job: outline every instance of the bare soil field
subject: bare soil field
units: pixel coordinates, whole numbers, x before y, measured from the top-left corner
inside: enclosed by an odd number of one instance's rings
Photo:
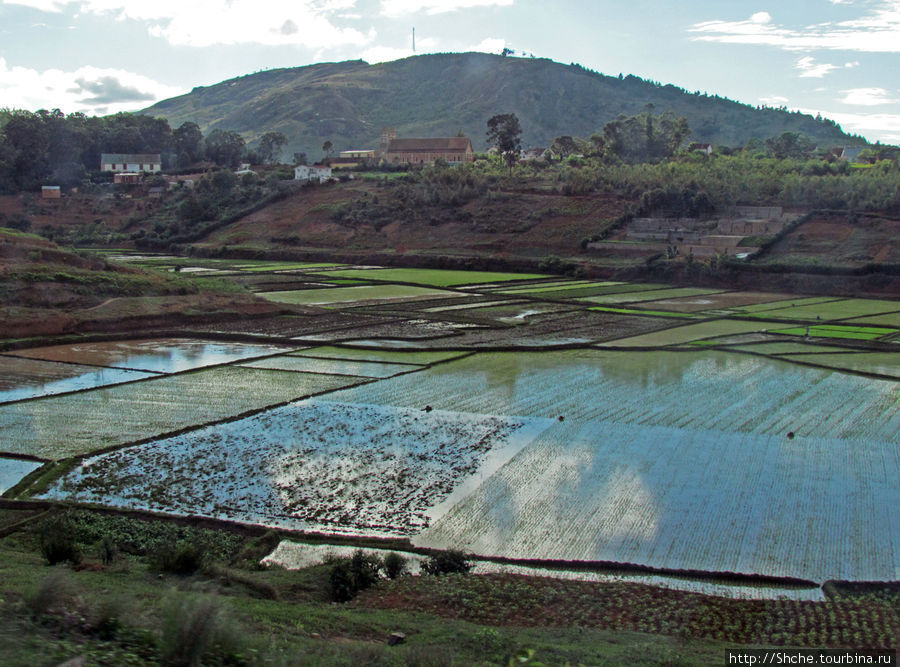
[[[819,215],[803,223],[771,247],[764,257],[764,261],[768,262],[809,260],[814,257],[828,257],[831,262],[839,265],[860,266],[872,263],[880,264],[897,263],[900,259],[900,249],[896,241],[900,232],[900,220],[888,217],[864,214],[853,216],[835,213]]]

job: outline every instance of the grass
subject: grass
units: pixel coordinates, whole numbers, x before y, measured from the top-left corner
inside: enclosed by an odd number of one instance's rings
[[[266,537],[242,537],[225,532],[180,528],[183,539],[222,534],[213,565],[193,575],[179,576],[157,572],[148,556],[157,537],[173,529],[164,521],[109,517],[81,511],[70,516],[87,566],[78,570],[68,566],[46,567],[39,553],[36,533],[23,529],[0,541],[0,664],[9,665],[57,664],[82,655],[88,664],[151,665],[167,660],[189,664],[192,655],[202,655],[203,664],[392,665],[467,665],[526,664],[529,654],[533,664],[714,664],[725,661],[728,649],[751,646],[882,646],[898,635],[897,612],[893,596],[842,595],[824,603],[728,600],[628,584],[597,584],[505,575],[474,576],[406,577],[380,582],[348,604],[332,604],[328,590],[328,565],[297,571],[256,568],[253,558],[273,543]],[[94,554],[103,536],[135,547],[121,552],[110,565],[102,565]],[[407,641],[394,647],[386,642],[392,632],[404,632]]]

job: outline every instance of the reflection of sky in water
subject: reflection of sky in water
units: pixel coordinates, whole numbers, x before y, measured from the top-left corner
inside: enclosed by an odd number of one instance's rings
[[[177,339],[165,339],[152,341],[126,341],[110,343],[91,343],[49,347],[18,351],[15,355],[39,359],[106,366],[155,372],[168,373],[219,364],[284,351],[280,347],[268,345],[253,345]]]
[[[9,489],[21,480],[27,474],[41,466],[42,463],[32,461],[28,461],[0,458],[0,495]]]
[[[66,392],[93,388],[150,377],[156,374],[111,368],[105,369],[91,369],[68,378],[59,379],[46,382],[35,382],[28,385],[24,379],[21,385],[0,391],[0,403],[24,399],[58,394]]]
[[[280,350],[279,348],[264,346],[253,346],[225,343],[194,343],[175,346],[159,346],[127,356],[120,360],[116,360],[113,364],[118,367],[168,373],[230,362],[247,358],[271,354]]]

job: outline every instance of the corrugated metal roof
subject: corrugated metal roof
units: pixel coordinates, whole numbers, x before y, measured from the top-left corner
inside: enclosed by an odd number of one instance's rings
[[[160,154],[101,154],[101,163],[161,163]]]

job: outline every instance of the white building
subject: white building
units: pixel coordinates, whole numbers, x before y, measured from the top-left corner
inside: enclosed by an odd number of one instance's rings
[[[294,180],[324,182],[332,178],[332,171],[331,167],[320,165],[298,165],[294,171]]]
[[[101,154],[101,165],[100,170],[106,172],[142,172],[153,173],[161,171],[162,167],[160,154]]]

